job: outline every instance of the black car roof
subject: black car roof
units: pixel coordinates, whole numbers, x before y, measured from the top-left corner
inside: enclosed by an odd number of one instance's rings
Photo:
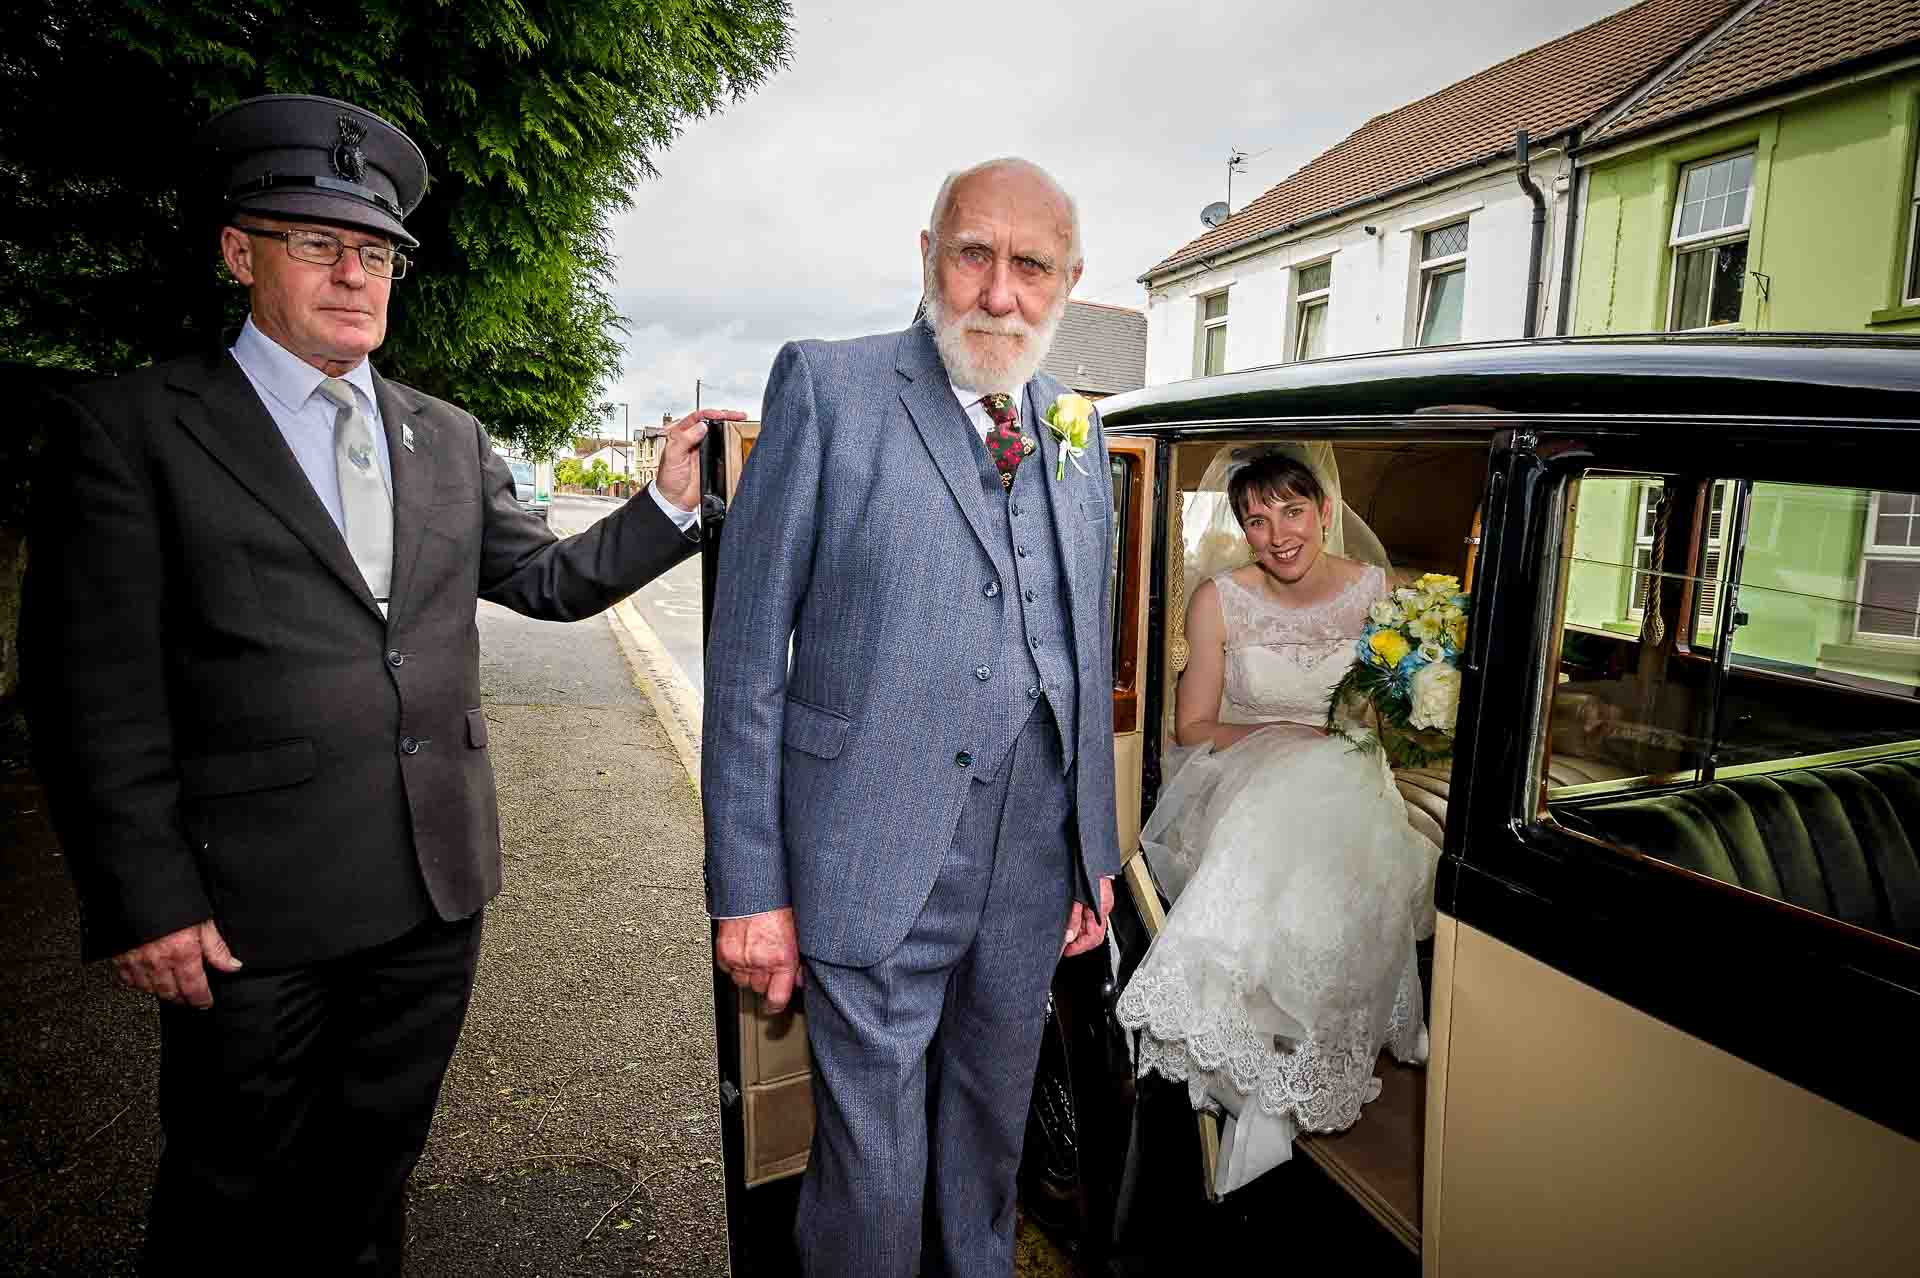
[[[1283,419],[1328,418],[1399,418],[1477,410],[1533,416],[1625,416],[1920,421],[1920,338],[1797,333],[1793,334],[1667,334],[1545,339],[1423,348],[1289,363],[1144,388],[1099,401],[1101,420],[1108,431],[1150,435]]]

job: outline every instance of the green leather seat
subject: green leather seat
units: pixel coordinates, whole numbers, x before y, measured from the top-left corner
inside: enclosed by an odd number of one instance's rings
[[[1751,776],[1661,795],[1604,801],[1566,812],[1568,823],[1662,860],[1911,943],[1920,943],[1920,758],[1902,758],[1857,765],[1835,766]]]

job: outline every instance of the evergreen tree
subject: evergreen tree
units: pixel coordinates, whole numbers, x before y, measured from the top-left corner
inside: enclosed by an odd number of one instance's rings
[[[244,296],[226,277],[215,252],[218,183],[197,169],[191,137],[212,112],[260,92],[304,92],[349,99],[397,123],[424,151],[433,177],[426,199],[407,225],[421,242],[415,270],[394,290],[388,339],[376,357],[383,372],[472,410],[494,435],[540,455],[599,425],[596,390],[618,370],[621,322],[612,303],[608,222],[684,124],[745,96],[789,59],[787,0],[365,0],[337,5],[298,0],[26,0],[0,28],[0,361],[112,373],[186,350],[244,314]]]

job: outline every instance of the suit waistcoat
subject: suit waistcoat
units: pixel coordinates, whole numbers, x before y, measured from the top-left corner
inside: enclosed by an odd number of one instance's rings
[[[992,763],[982,776],[995,776],[1029,716],[1043,702],[1053,716],[1063,751],[1061,771],[1072,767],[1076,737],[1078,689],[1067,581],[1060,560],[1058,533],[1045,484],[1050,481],[1040,450],[1029,455],[1018,469],[1010,492],[1006,490],[977,435],[973,435],[991,535],[1007,544],[1015,578],[1002,584],[1007,596],[1003,651],[991,675],[1004,690],[1007,710],[996,729],[986,756]]]

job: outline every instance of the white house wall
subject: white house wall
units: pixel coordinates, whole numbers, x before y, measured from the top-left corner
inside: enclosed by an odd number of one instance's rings
[[[1421,233],[1465,214],[1470,222],[1461,341],[1519,338],[1523,331],[1532,202],[1518,186],[1510,164],[1483,170],[1460,184],[1390,207],[1372,207],[1349,221],[1318,226],[1288,240],[1268,242],[1247,255],[1148,286],[1147,384],[1154,385],[1194,377],[1197,365],[1199,298],[1229,289],[1225,366],[1229,372],[1287,361],[1293,350],[1294,268],[1330,259],[1333,266],[1327,328],[1328,355],[1399,348],[1415,343],[1420,284],[1416,261]],[[1530,165],[1530,175],[1549,201],[1539,334],[1554,332],[1567,198],[1554,181],[1564,172],[1564,157],[1553,155]]]

